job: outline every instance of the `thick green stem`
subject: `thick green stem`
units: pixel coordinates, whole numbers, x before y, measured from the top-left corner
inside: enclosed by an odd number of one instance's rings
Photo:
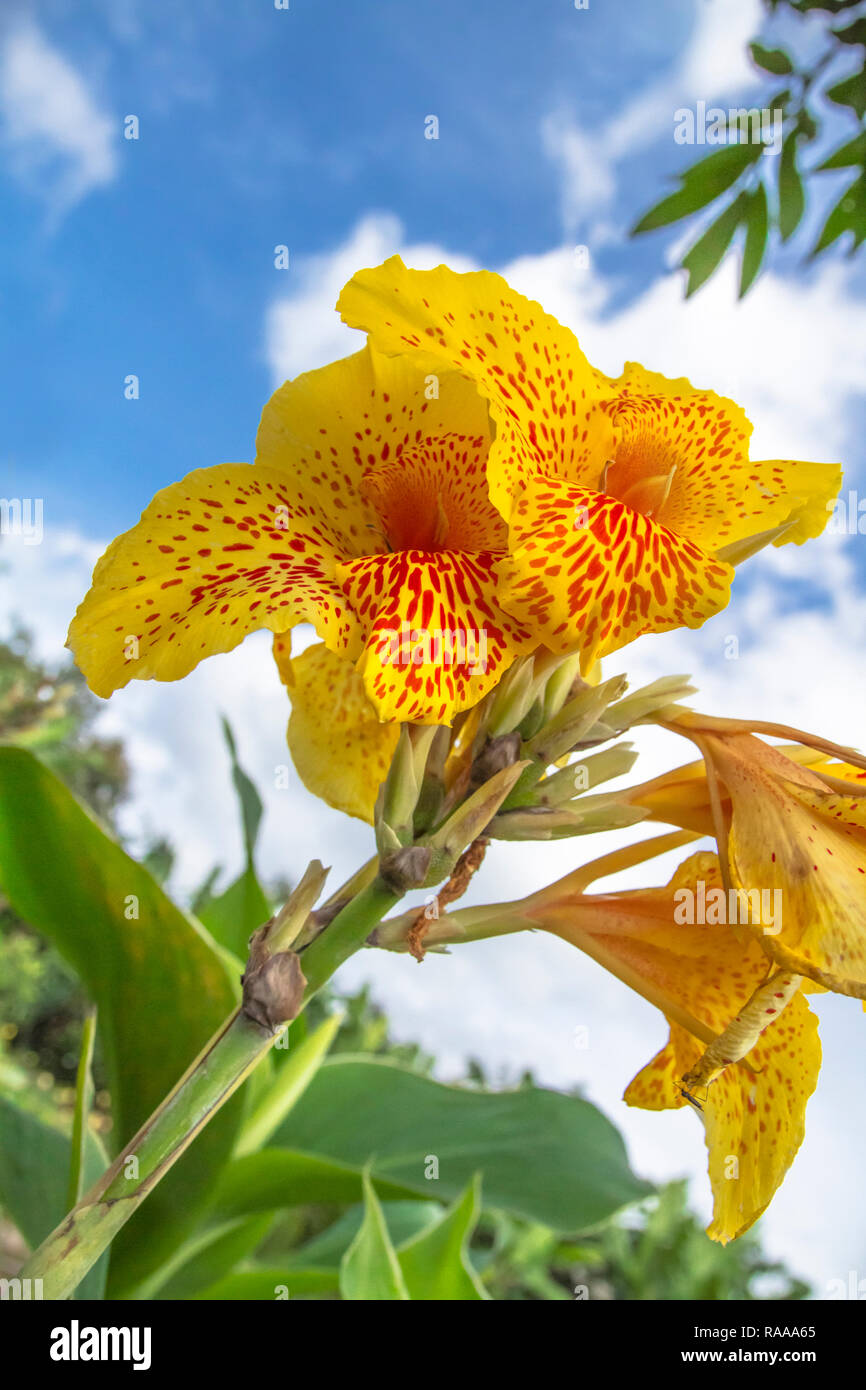
[[[163,1102],[99,1180],[34,1253],[22,1271],[22,1277],[42,1279],[45,1299],[67,1298],[128,1219],[201,1130],[242,1083],[285,1030],[270,1035],[237,1010],[214,1036]],[[304,1007],[344,961],[357,951],[385,913],[400,900],[398,895],[378,877],[355,896],[301,956],[306,983]]]

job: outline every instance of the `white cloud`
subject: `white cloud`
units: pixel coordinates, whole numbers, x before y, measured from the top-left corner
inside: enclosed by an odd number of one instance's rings
[[[117,174],[117,123],[101,109],[83,77],[59,51],[51,46],[38,28],[30,24],[7,30],[0,41],[0,120],[3,148],[13,174],[30,189],[39,193],[48,203],[56,220],[93,190],[112,181]]]
[[[669,131],[673,149],[674,116],[677,109],[701,99],[709,101],[721,95],[732,96],[762,81],[747,57],[747,42],[759,31],[763,16],[760,0],[704,0],[694,7],[695,21],[690,39],[666,73],[639,90],[629,102],[598,129],[581,128],[571,112],[562,108],[544,121],[541,135],[546,152],[560,165],[562,176],[562,215],[565,234],[572,238],[584,224],[611,204],[617,186],[612,173],[617,163],[652,144]],[[593,227],[593,242],[599,244]]]

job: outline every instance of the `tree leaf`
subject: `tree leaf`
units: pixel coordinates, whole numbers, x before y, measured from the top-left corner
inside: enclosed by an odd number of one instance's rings
[[[831,211],[811,254],[814,257],[848,231],[853,232],[852,250],[859,246],[866,235],[866,173],[859,175],[848,187]]]
[[[67,1180],[70,1169],[72,1148],[70,1140],[61,1132],[22,1108],[8,1096],[0,1096],[0,1201],[32,1250],[38,1247],[65,1215],[67,1210]],[[108,1165],[108,1158],[98,1138],[88,1128],[85,1138],[83,1171],[86,1184],[92,1185]],[[83,1279],[74,1296],[78,1299],[102,1299],[109,1260],[105,1253]]]
[[[757,42],[753,42],[748,45],[751,56],[756,65],[765,71],[775,75],[787,75],[794,71],[790,58],[783,49],[769,49]]]
[[[490,1297],[472,1266],[469,1255],[469,1244],[481,1211],[481,1180],[477,1177],[435,1225],[424,1231],[398,1250],[398,1259],[411,1300],[436,1301],[487,1301]]]
[[[360,1230],[341,1261],[340,1274],[340,1291],[343,1299],[349,1301],[408,1301],[409,1294],[397,1256],[390,1239],[381,1206],[375,1192],[369,1173],[366,1169],[363,1176],[364,1194],[364,1216]]]
[[[711,275],[721,262],[744,215],[746,198],[740,193],[703,234],[683,258],[681,265],[688,273],[686,297],[690,297]]]
[[[863,119],[866,109],[866,65],[861,70],[828,89],[825,94],[828,99],[839,105],[847,106],[855,111],[859,119]]]
[[[746,169],[760,157],[764,146],[759,143],[733,143],[722,146],[692,166],[681,177],[682,187],[648,211],[632,230],[633,236],[668,225],[705,207],[729,188]]]
[[[866,46],[866,16],[857,19],[849,25],[832,31],[833,35],[842,43]]]
[[[106,834],[56,778],[25,750],[0,747],[0,885],[18,915],[52,941],[77,973],[99,1010],[99,1026],[114,1108],[113,1142],[122,1147],[157,1106],[233,1007],[237,997],[220,954],[205,931],[171,902],[158,884]],[[114,1241],[111,1268],[112,1293],[149,1274],[191,1225],[233,1143],[240,1113],[238,1099],[224,1106]]]
[[[357,1201],[362,1171],[372,1155],[372,1171],[381,1199],[419,1197],[446,1202],[456,1200],[478,1172],[482,1173],[486,1203],[568,1233],[588,1229],[653,1190],[631,1173],[621,1138],[609,1121],[587,1101],[536,1087],[492,1094],[444,1085],[386,1061],[340,1055],[326,1060],[274,1139],[287,1149],[273,1147],[232,1162],[221,1178],[215,1200],[216,1211],[223,1218],[310,1201]]]
[[[739,297],[743,297],[751,286],[759,272],[767,244],[769,222],[767,197],[764,185],[760,184],[750,195],[745,216],[746,233],[742,261]]]
[[[866,164],[866,132],[862,132],[850,141],[839,147],[821,164],[817,167],[818,171],[829,170]]]
[[[797,132],[792,130],[786,137],[783,143],[779,164],[778,182],[779,202],[779,231],[783,241],[787,241],[799,225],[805,206],[805,193],[802,180],[797,167]]]

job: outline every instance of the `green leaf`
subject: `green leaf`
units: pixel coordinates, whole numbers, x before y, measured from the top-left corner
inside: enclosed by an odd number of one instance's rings
[[[793,233],[801,220],[805,206],[805,194],[802,180],[797,167],[797,133],[793,131],[788,134],[783,143],[779,165],[778,183],[779,199],[779,229],[782,240],[786,242]]]
[[[361,1226],[365,1210],[363,1204],[356,1204],[347,1210],[323,1232],[292,1253],[285,1265],[289,1271],[332,1268],[336,1272],[346,1251],[356,1237]],[[392,1243],[398,1248],[437,1224],[441,1210],[437,1203],[416,1200],[412,1201],[387,1201],[381,1204]]]
[[[860,71],[829,88],[824,95],[835,103],[853,109],[861,121],[866,113],[866,65]]]
[[[824,162],[817,167],[817,171],[829,170],[866,164],[866,132],[861,132],[855,138],[836,149]]]
[[[109,1077],[114,1117],[113,1140],[122,1147],[157,1106],[234,1006],[236,994],[222,959],[205,931],[171,902],[158,884],[107,835],[70,794],[33,756],[17,748],[0,748],[0,885],[18,915],[51,940],[77,973],[99,1009],[99,1031]],[[240,1116],[237,1100],[223,1107],[114,1242],[111,1275],[113,1293],[151,1272],[191,1225],[232,1145]]]
[[[220,1178],[214,1198],[213,1216],[219,1219],[307,1204],[350,1204],[363,1200],[362,1176],[364,1164],[353,1165],[286,1148],[268,1148],[236,1159],[226,1167]],[[377,1177],[378,1189],[383,1199],[402,1200],[419,1196],[415,1189],[401,1184],[384,1182]],[[426,1198],[437,1194],[423,1193]]]
[[[278,1068],[275,1080],[260,1098],[253,1113],[248,1117],[238,1141],[236,1153],[241,1155],[255,1151],[265,1145],[284,1120],[312,1080],[323,1061],[340,1027],[343,1015],[334,1014],[322,1022],[314,1032],[295,1045],[291,1028],[288,1034],[290,1050],[287,1057],[277,1063]]]
[[[653,1190],[630,1171],[621,1137],[607,1119],[587,1101],[535,1087],[493,1094],[444,1085],[385,1061],[340,1055],[326,1060],[274,1139],[288,1148],[273,1148],[233,1161],[221,1178],[215,1201],[221,1218],[306,1202],[357,1200],[361,1174],[372,1154],[372,1171],[381,1199],[417,1196],[445,1202],[456,1200],[478,1172],[483,1174],[485,1202],[569,1234],[590,1228]],[[438,1164],[438,1178],[427,1176]]]
[[[70,1150],[70,1169],[66,1209],[71,1209],[79,1202],[83,1192],[89,1121],[94,1091],[91,1069],[96,1032],[96,1009],[89,1008],[83,1022],[79,1061],[76,1080],[73,1126]]]
[[[67,1210],[67,1176],[70,1170],[72,1147],[69,1139],[62,1133],[22,1108],[9,1097],[0,1096],[0,1201],[32,1250],[36,1248],[63,1218]],[[108,1159],[98,1138],[88,1128],[85,1138],[83,1171],[87,1185],[92,1184],[107,1167]],[[108,1259],[105,1254],[82,1281],[75,1295],[77,1299],[99,1298],[103,1296]]]
[[[787,75],[794,71],[790,58],[783,49],[769,49],[757,42],[753,42],[748,45],[751,56],[756,65],[765,71],[775,75]]]
[[[434,1226],[420,1234],[398,1250],[398,1259],[411,1300],[436,1301],[485,1301],[490,1297],[472,1266],[469,1257],[469,1244],[481,1211],[481,1180],[477,1178],[466,1189],[464,1193]]]
[[[240,804],[245,850],[248,865],[252,866],[254,852],[263,813],[263,803],[255,785],[239,764],[234,736],[228,720],[223,715],[222,725],[232,764],[232,778]]]
[[[198,1234],[177,1252],[167,1268],[160,1272],[160,1277],[139,1293],[160,1300],[188,1299],[229,1274],[237,1263],[248,1255],[265,1239],[273,1220],[272,1214],[265,1214],[226,1223],[206,1230]]]
[[[681,264],[688,274],[686,297],[690,297],[706,282],[721,262],[744,215],[746,203],[745,195],[739,194],[701,236],[684,257]]]
[[[832,31],[835,37],[843,43],[866,46],[866,16],[857,19],[847,26]]]
[[[272,1301],[300,1294],[324,1294],[339,1291],[339,1275],[337,1271],[327,1270],[306,1270],[288,1271],[279,1267],[256,1266],[255,1268],[236,1272],[227,1276],[194,1295],[195,1300],[208,1301]]]
[[[647,212],[632,230],[631,235],[636,235],[670,224],[703,208],[728,189],[746,169],[760,157],[764,147],[760,142],[752,143],[733,143],[722,146],[689,168],[682,176],[682,187]]]
[[[271,907],[259,882],[254,868],[248,865],[240,875],[224,892],[201,903],[198,909],[198,917],[217,942],[243,961],[247,957],[249,939],[253,932],[271,916]]]
[[[859,246],[866,235],[866,174],[860,174],[849,186],[829,214],[821,233],[811,254],[814,257],[848,231],[853,232],[852,250]]]
[[[357,1236],[343,1257],[340,1270],[340,1291],[343,1299],[349,1301],[407,1301],[409,1297],[400,1264],[390,1239],[381,1206],[375,1192],[369,1173],[366,1169],[363,1176],[365,1206],[363,1222]]]
[[[290,1295],[338,1291],[340,1264],[343,1256],[357,1235],[363,1219],[364,1207],[359,1203],[345,1212],[323,1232],[292,1253],[280,1267],[270,1267],[259,1263],[225,1276],[194,1296],[206,1299],[255,1300],[274,1300],[276,1289],[285,1288]],[[437,1221],[438,1204],[419,1201],[385,1202],[382,1207],[392,1242],[399,1251],[401,1246]]]
[[[745,215],[746,233],[742,261],[739,297],[743,297],[754,281],[760,269],[767,243],[769,221],[767,195],[764,187],[761,183],[750,195]]]

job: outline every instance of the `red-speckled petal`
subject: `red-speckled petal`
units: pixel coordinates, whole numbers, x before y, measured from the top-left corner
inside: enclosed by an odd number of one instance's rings
[[[338,574],[352,607],[366,626],[368,640],[358,665],[369,698],[381,719],[448,724],[459,711],[476,704],[498,681],[515,657],[536,645],[529,632],[502,611],[497,601],[496,557],[487,552],[428,552],[411,550],[353,561],[339,567]]]
[[[586,670],[596,658],[621,647],[644,633],[682,626],[697,627],[727,604],[733,569],[710,558],[695,545],[618,500],[553,478],[536,475],[520,488],[510,530],[511,560],[502,567],[506,582],[500,599],[507,610],[537,633],[540,641],[557,652],[580,648]]]
[[[616,393],[603,404],[615,428],[616,441],[604,489],[639,507],[641,497],[651,496],[653,483],[666,480],[662,501],[651,514],[671,531],[688,538],[710,555],[728,545],[790,522],[790,527],[776,543],[801,542],[820,534],[827,523],[842,477],[839,465],[785,460],[749,461],[749,441],[753,429],[743,410],[731,400],[694,387],[685,379],[671,380],[631,362],[611,387]]]
[[[343,290],[337,305],[346,323],[366,330],[375,348],[388,353],[419,352],[436,356],[445,364],[465,373],[489,401],[498,432],[489,459],[490,494],[505,518],[509,517],[512,486],[525,468],[575,475],[578,468],[601,473],[613,433],[604,414],[590,409],[610,387],[607,380],[590,365],[573,334],[535,303],[514,291],[500,276],[484,271],[459,274],[444,266],[428,271],[409,270],[396,255],[379,267],[358,272]]]
[[[382,542],[382,519],[364,479],[383,470],[388,478],[422,485],[432,457],[449,456],[452,487],[463,456],[469,465],[462,492],[470,493],[480,457],[485,456],[491,438],[487,406],[468,379],[416,354],[395,359],[366,347],[360,352],[284,383],[265,405],[256,441],[258,463],[285,472],[285,485],[299,520],[325,517],[342,538],[344,555],[356,557],[387,548]],[[423,530],[426,518],[416,513],[417,525]],[[405,543],[419,545],[420,538]]]
[[[671,1027],[670,1041],[630,1084],[624,1095],[628,1104],[652,1110],[677,1109],[689,1104],[682,1093],[681,1078],[696,1065],[711,1037],[720,1035],[768,978],[767,960],[761,948],[730,920],[717,858],[700,852],[681,864],[666,887],[557,899],[556,884],[548,891],[551,901],[533,906],[527,914],[537,925],[561,936],[610,968],[666,1013]],[[746,1057],[731,1064],[695,1098],[702,1105],[715,1210],[709,1234],[723,1243],[744,1232],[765,1210],[791,1164],[804,1135],[806,1102],[816,1086],[821,1057],[816,1021],[802,995],[797,995],[759,1030]],[[709,1032],[698,1038],[684,1025],[689,1018]]]
[[[229,464],[196,471],[157,494],[136,526],[113,542],[94,570],[93,583],[70,627],[68,643],[92,690],[105,697],[134,678],[180,679],[207,656],[232,650],[250,632],[263,627],[279,633],[306,619],[335,649],[360,650],[361,632],[344,594],[334,581],[335,564],[341,556],[341,538],[331,527],[308,514],[300,525],[283,474],[269,468],[240,464]]]

